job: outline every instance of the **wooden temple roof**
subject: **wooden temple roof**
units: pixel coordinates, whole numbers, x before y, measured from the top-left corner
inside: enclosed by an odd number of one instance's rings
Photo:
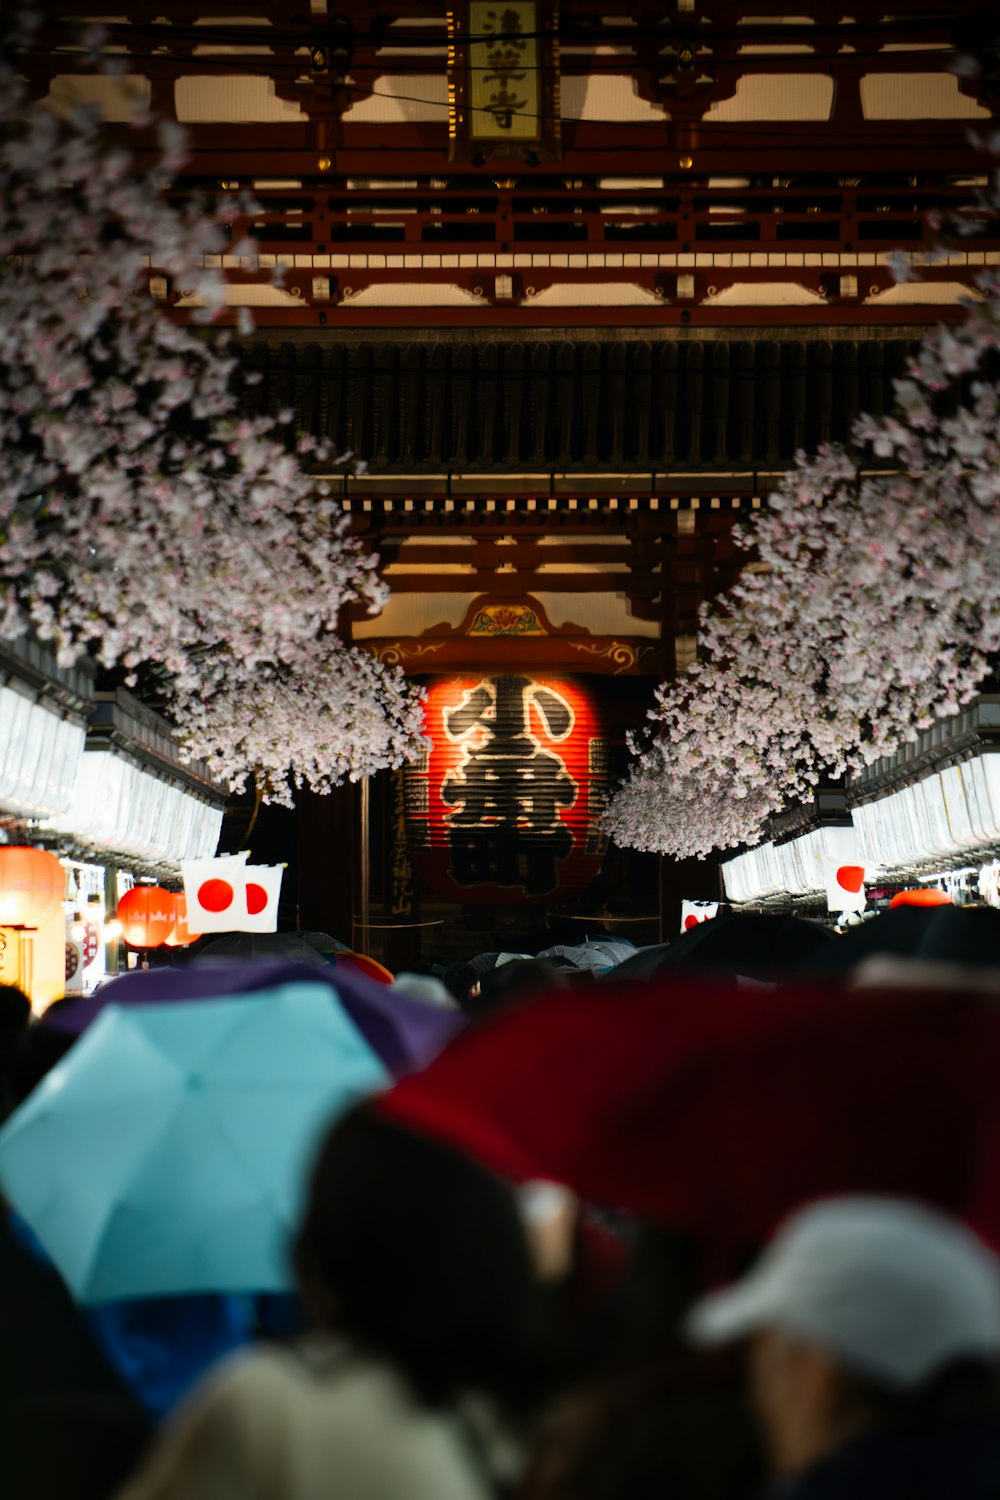
[[[394,595],[381,618],[353,621],[354,638],[414,671],[478,660],[474,626],[492,602],[541,622],[530,649],[589,671],[662,675],[691,656],[699,603],[732,581],[746,556],[732,544],[732,520],[761,503],[799,450],[848,439],[855,415],[890,408],[893,383],[928,324],[958,316],[983,267],[1000,262],[1000,227],[982,201],[1000,92],[996,0],[909,0],[904,11],[803,0],[792,9],[757,0],[750,14],[733,0],[539,0],[510,6],[533,62],[515,91],[482,96],[484,36],[471,25],[484,8],[446,0],[135,0],[103,21],[103,48],[121,70],[115,79],[80,59],[88,0],[61,0],[22,63],[34,91],[60,108],[90,98],[144,160],[157,154],[156,134],[124,125],[136,98],[188,132],[189,162],[166,190],[181,199],[242,200],[223,267],[232,322],[248,307],[257,331],[240,337],[244,366],[261,377],[247,398],[364,459],[367,472],[335,476],[353,527],[380,556]],[[196,312],[196,298],[153,264],[148,289],[182,321]],[[912,280],[896,281],[894,251]]]
[[[822,339],[789,332],[789,337],[650,338],[641,333],[524,338],[491,329],[475,340],[461,336],[327,338],[324,342],[267,338],[244,347],[245,367],[261,377],[251,399],[273,412],[294,407],[304,428],[366,459],[371,494],[377,477],[450,475],[448,494],[469,494],[468,473],[481,474],[480,493],[504,493],[489,475],[533,474],[536,495],[555,494],[555,475],[593,474],[598,483],[602,472],[632,472],[641,491],[668,491],[675,471],[698,481],[692,493],[704,492],[701,475],[736,473],[749,477],[788,467],[799,449],[814,450],[820,443],[849,440],[851,424],[859,412],[881,413],[892,406],[892,381],[903,373],[916,337]]]
[[[469,0],[301,0],[215,0],[210,4],[130,0],[125,14],[104,19],[104,44],[123,76],[79,77],[81,30],[93,7],[84,0],[62,0],[22,63],[35,91],[60,106],[78,97],[97,100],[113,120],[123,120],[136,97],[189,132],[190,160],[171,192],[251,193],[256,204],[233,227],[242,248],[224,261],[233,308],[251,306],[257,326],[310,331],[457,327],[478,338],[489,328],[627,327],[712,329],[771,326],[880,328],[958,315],[957,300],[1000,241],[976,200],[990,163],[984,146],[998,102],[997,13],[993,0],[909,0],[904,12],[805,0],[792,13],[763,0],[749,13],[734,1],[544,0],[512,7],[537,53],[510,141],[476,133],[493,106],[473,103],[478,74]],[[150,267],[151,289],[183,318],[193,304],[159,267]],[[896,285],[888,261],[893,249],[903,251],[920,276],[920,287]],[[951,220],[959,214],[986,219],[974,241],[951,232]],[[158,149],[149,131],[129,139],[144,153]],[[943,234],[947,255],[929,255]]]

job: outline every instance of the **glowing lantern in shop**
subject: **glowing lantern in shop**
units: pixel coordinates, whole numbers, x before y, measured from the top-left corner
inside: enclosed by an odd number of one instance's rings
[[[128,946],[143,948],[155,948],[164,944],[176,922],[176,896],[159,886],[139,885],[124,894],[118,904],[116,915],[123,927],[123,939]]]
[[[57,913],[66,895],[66,873],[58,858],[50,852],[26,846],[2,846],[0,850],[0,926],[40,928]]]
[[[165,946],[172,947],[186,946],[194,942],[202,934],[190,932],[187,922],[187,905],[185,895],[180,893],[173,896],[175,915],[174,923],[164,941]]]
[[[429,685],[425,709],[425,729],[432,747],[406,774],[407,841],[415,869],[438,896],[465,903],[552,901],[584,888],[599,872],[606,843],[596,827],[609,790],[609,746],[601,732],[594,702],[578,681],[510,674],[448,678]]]

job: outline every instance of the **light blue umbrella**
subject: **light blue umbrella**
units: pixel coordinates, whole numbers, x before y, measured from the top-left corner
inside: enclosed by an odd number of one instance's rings
[[[0,1189],[30,1226],[78,1299],[85,1302],[208,1291],[283,1291],[291,1285],[287,1246],[302,1203],[311,1157],[324,1124],[358,1100],[389,1084],[387,1071],[323,983],[297,982],[229,1000],[108,1008],[0,1130]]]

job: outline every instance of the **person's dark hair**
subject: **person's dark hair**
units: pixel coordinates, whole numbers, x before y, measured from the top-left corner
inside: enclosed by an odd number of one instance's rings
[[[481,981],[484,975],[493,970],[499,954],[495,952],[484,952],[476,955],[468,961],[456,963],[441,969],[440,974],[443,983],[462,1008],[467,1010],[477,1003],[470,998],[470,990]]]
[[[306,1211],[295,1245],[295,1265],[306,1302],[319,1322],[392,1359],[409,1377],[421,1396],[432,1405],[444,1403],[461,1390],[489,1391],[511,1407],[530,1403],[537,1285],[526,1235],[512,1189],[469,1159],[380,1118],[369,1106],[360,1108],[333,1125],[323,1144],[312,1175]]]
[[[22,1037],[27,1033],[31,1019],[31,1003],[20,987],[0,983],[0,1121],[13,1108],[15,1100],[10,1079],[12,1060],[20,1045]]]
[[[765,1471],[759,1440],[738,1388],[707,1381],[703,1367],[686,1356],[635,1367],[572,1394],[555,1409],[537,1439],[517,1500],[618,1500],[624,1496],[645,1500],[728,1500],[759,1493]]]
[[[468,962],[460,962],[443,968],[440,976],[445,986],[460,1006],[464,1008],[468,1006],[470,989],[479,979],[479,974]]]
[[[16,985],[0,984],[0,1042],[10,1039],[29,1023],[31,1016],[31,1004],[26,994]]]
[[[15,1037],[6,1056],[3,1071],[3,1097],[0,1103],[4,1114],[10,1112],[26,1099],[32,1091],[69,1050],[78,1038],[73,1034],[61,1030],[43,1020],[22,1028]]]
[[[947,1420],[991,1419],[1000,1421],[1000,1365],[980,1358],[971,1357],[951,1362],[915,1387],[901,1388],[853,1370],[843,1370],[844,1402],[863,1413],[867,1421],[873,1425],[904,1424],[922,1427]]]
[[[490,1012],[532,997],[546,990],[570,988],[571,978],[549,959],[536,958],[511,960],[484,973],[480,979],[480,998],[469,1002],[469,1008],[473,1014]]]

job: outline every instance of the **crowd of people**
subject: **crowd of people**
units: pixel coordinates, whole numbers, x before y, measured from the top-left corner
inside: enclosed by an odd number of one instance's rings
[[[653,951],[603,941],[531,956],[487,954],[434,975],[398,976],[387,1002],[455,1016],[435,1058],[390,1065],[391,1086],[337,1114],[316,1146],[288,1254],[295,1282],[285,1293],[223,1286],[174,1295],[86,1301],[72,1294],[42,1236],[11,1198],[0,1211],[0,1463],[9,1500],[647,1500],[1000,1500],[1000,1221],[991,1207],[996,1125],[991,1116],[995,913],[971,911],[872,919],[863,940],[780,919],[734,918]],[[74,1067],[80,1032],[59,1023],[61,1002],[37,1020],[19,990],[0,989],[0,1084],[7,1123]],[[842,1016],[844,1057],[827,1077],[811,1059],[836,1053]],[[923,1171],[921,1143],[934,1137],[946,1158]],[[959,1081],[929,1103],[935,1068]],[[858,963],[889,953],[872,984]],[[877,1114],[879,1057],[884,1057],[884,1129]],[[750,1202],[735,1164],[762,1189]],[[939,1039],[954,1033],[965,1051],[949,1055]],[[501,1076],[494,1091],[482,1082],[494,1061]],[[746,1059],[746,1093],[732,1090]]]

